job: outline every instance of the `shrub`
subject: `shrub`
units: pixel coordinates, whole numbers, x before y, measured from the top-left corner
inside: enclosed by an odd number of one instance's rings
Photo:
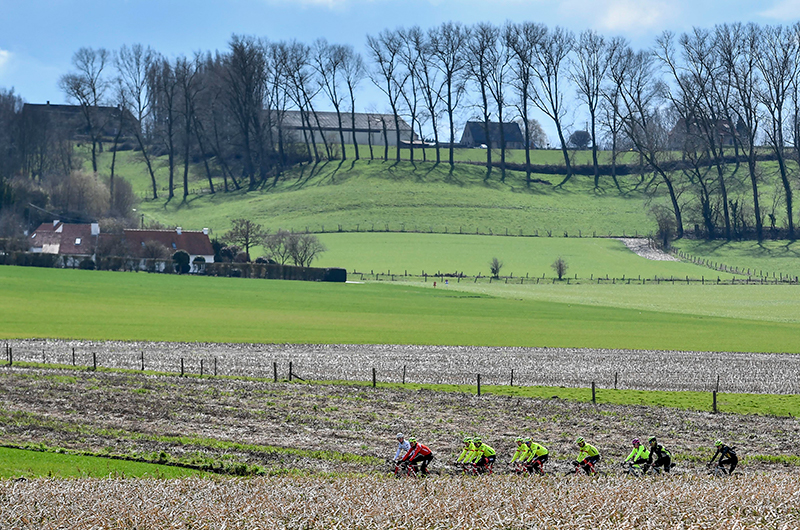
[[[94,270],[95,268],[95,262],[89,258],[85,258],[80,262],[79,267],[82,270]]]
[[[490,267],[490,271],[493,278],[499,278],[499,273],[503,266],[503,262],[502,262],[495,257],[489,263]]]
[[[175,270],[180,274],[187,274],[190,270],[190,255],[186,251],[182,250],[178,250],[173,254],[172,258],[175,263]]]
[[[568,265],[562,257],[558,257],[554,263],[551,266],[557,275],[559,280],[562,280],[565,274],[568,269]]]

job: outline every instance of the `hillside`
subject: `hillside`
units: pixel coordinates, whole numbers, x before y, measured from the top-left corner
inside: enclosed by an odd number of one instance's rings
[[[654,230],[646,195],[635,187],[639,177],[629,177],[620,193],[609,180],[597,191],[591,177],[575,177],[561,189],[554,186],[562,178],[549,175],[533,175],[535,181],[527,188],[524,173],[508,171],[505,182],[500,182],[500,170],[495,170],[487,181],[484,167],[459,163],[451,173],[449,165],[424,162],[347,161],[298,166],[284,173],[278,182],[253,191],[240,190],[223,193],[221,183],[214,182],[218,193],[209,194],[208,184],[196,166],[192,168],[189,186],[191,194],[184,203],[182,184],[171,201],[166,200],[166,190],[160,190],[160,199],[152,200],[149,176],[134,152],[119,153],[117,173],[131,182],[142,201],[139,211],[145,215],[145,222],[156,221],[164,225],[191,228],[209,227],[217,233],[227,230],[231,218],[248,217],[273,230],[280,228],[317,232],[348,231],[410,231],[445,233],[515,234],[563,236],[565,231],[570,235],[644,234]],[[162,166],[156,175],[161,188],[167,184],[166,171]],[[106,168],[111,156],[105,154],[102,162]]]

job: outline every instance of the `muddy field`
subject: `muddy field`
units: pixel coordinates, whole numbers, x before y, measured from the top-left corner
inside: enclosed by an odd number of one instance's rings
[[[373,477],[346,477],[334,480],[318,477],[284,477],[248,480],[214,480],[188,479],[177,481],[137,480],[41,480],[22,482],[0,481],[0,527],[12,530],[33,529],[162,528],[185,529],[418,529],[501,530],[590,529],[681,529],[712,530],[751,529],[794,530],[800,527],[800,489],[796,475],[774,474],[724,480],[689,477],[651,478],[632,491],[632,481],[619,477],[590,480],[585,478],[528,480],[505,476],[470,478],[436,478],[415,482]]]
[[[578,387],[588,387],[593,381],[601,388],[613,388],[616,378],[619,389],[686,391],[712,391],[719,384],[719,392],[800,394],[800,378],[785,374],[800,374],[800,355],[751,353],[520,348],[461,347],[392,345],[301,345],[111,342],[45,340],[9,341],[15,360],[71,364],[74,350],[76,364],[92,365],[94,353],[99,366],[140,369],[143,354],[146,369],[180,373],[182,358],[186,373],[201,373],[210,374],[216,369],[219,375],[273,377],[273,363],[278,363],[280,378],[288,377],[288,363],[293,362],[293,372],[304,378],[318,380],[348,380],[371,381],[373,367],[377,370],[378,381],[401,382],[405,368],[406,382],[432,384],[474,384],[480,372],[483,384],[509,384],[513,369],[515,384]]]
[[[36,369],[0,367],[0,443],[19,445],[33,443],[97,452],[136,455],[164,452],[177,458],[227,459],[257,465],[271,471],[298,469],[316,472],[373,472],[381,469],[381,460],[394,455],[394,435],[398,430],[416,436],[436,453],[435,468],[439,470],[459,452],[459,440],[466,434],[478,434],[498,450],[500,462],[510,458],[516,435],[530,435],[547,446],[556,461],[549,464],[551,471],[565,471],[577,448],[571,442],[580,434],[596,445],[605,456],[600,468],[617,473],[617,463],[628,453],[631,438],[657,435],[678,460],[677,474],[702,475],[714,439],[720,438],[737,447],[743,460],[742,473],[798,471],[797,467],[786,467],[797,455],[800,424],[796,418],[742,416],[634,406],[591,405],[554,399],[535,399],[410,391],[340,385],[262,382],[228,378],[193,378],[79,370]]]

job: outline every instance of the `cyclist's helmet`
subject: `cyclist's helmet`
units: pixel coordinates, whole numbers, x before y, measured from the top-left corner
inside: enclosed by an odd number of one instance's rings
[[[412,436],[412,437],[409,438],[408,441],[410,444],[415,444],[417,442],[416,438]]]
[[[656,438],[655,436],[651,436],[648,440],[649,443],[652,444],[656,442]]]
[[[472,441],[476,446],[480,446],[482,443],[482,441],[480,437],[474,437]]]
[[[519,437],[516,437],[515,441],[518,442],[523,442],[524,440],[525,439],[521,436],[517,436]]]
[[[526,437],[522,440],[526,443],[530,443],[532,442],[532,438],[530,437]]]
[[[640,440],[637,438],[636,438],[631,441],[632,445],[636,446],[640,445]]]
[[[584,443],[585,443],[585,441],[583,437],[578,437],[575,441],[575,443],[579,445],[579,444]]]
[[[723,444],[722,440],[718,439],[715,442],[715,446],[719,447],[719,446],[723,445]]]
[[[462,441],[463,443],[467,444],[472,442],[473,441],[471,437],[464,437]]]
[[[397,433],[396,437],[399,441],[399,439],[403,439],[404,438],[404,434],[400,432],[398,433]]]

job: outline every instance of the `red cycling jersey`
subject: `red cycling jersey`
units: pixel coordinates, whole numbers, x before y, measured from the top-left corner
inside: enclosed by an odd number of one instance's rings
[[[420,455],[426,456],[431,454],[431,450],[426,446],[422,444],[418,443],[407,452],[407,454],[400,461],[411,460]]]

